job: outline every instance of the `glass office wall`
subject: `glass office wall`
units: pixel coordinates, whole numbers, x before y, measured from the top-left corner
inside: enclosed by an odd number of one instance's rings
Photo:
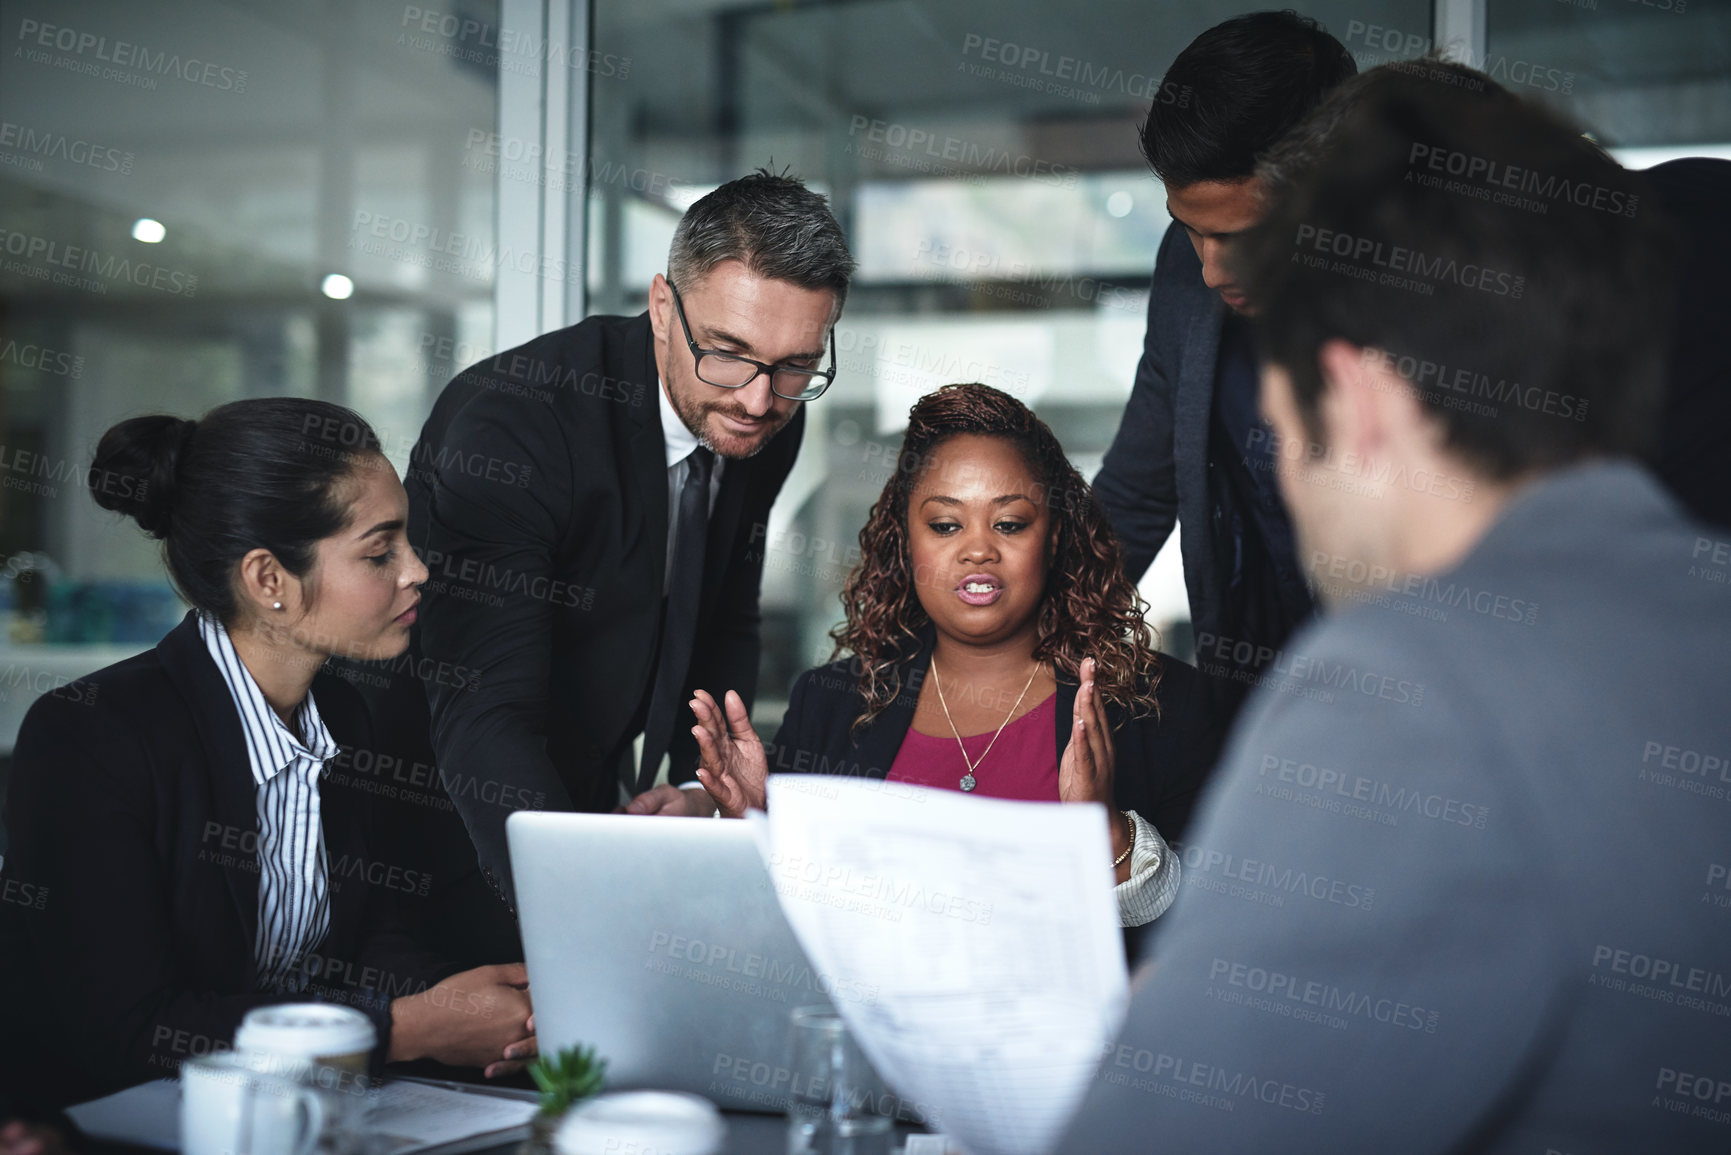
[[[1139,359],[1154,254],[1168,224],[1163,193],[1138,152],[1138,129],[1159,85],[1176,52],[1204,29],[1255,4],[1153,4],[1115,0],[1076,5],[980,0],[772,5],[655,0],[596,0],[596,46],[631,58],[641,83],[592,85],[588,279],[592,312],[641,310],[680,211],[703,191],[761,165],[788,168],[828,194],[861,264],[838,334],[841,372],[831,392],[810,407],[805,449],[776,511],[764,586],[766,649],[762,695],[774,699],[798,671],[824,658],[857,533],[894,463],[908,407],[919,395],[949,381],[982,381],[1016,394],[1049,422],[1084,475],[1092,477],[1115,430]],[[1167,550],[1142,584],[1168,651],[1188,652],[1187,607],[1175,548]],[[1429,0],[1300,4],[1344,40],[1353,22],[1428,29]],[[780,706],[766,700],[759,720],[774,724]]]
[[[497,2],[462,0],[460,21],[400,0],[332,0],[306,3],[200,0],[142,4],[121,0],[4,0],[0,15],[0,449],[0,755],[8,751],[23,710],[38,692],[155,642],[184,612],[165,582],[155,543],[92,501],[83,481],[97,437],[117,419],[155,411],[193,416],[230,399],[286,394],[322,397],[354,406],[374,422],[400,468],[437,390],[463,361],[491,348],[495,184],[484,145],[498,130],[496,38]]]
[[[411,3],[400,0],[0,0],[0,527],[0,754],[35,690],[152,642],[179,615],[150,541],[91,502],[80,481],[96,436],[118,417],[152,411],[194,413],[234,397],[311,394],[353,404],[377,425],[400,468],[437,391],[456,370],[497,347],[494,300],[502,271],[551,265],[587,287],[589,312],[637,312],[681,211],[706,190],[762,164],[792,170],[829,195],[862,264],[839,334],[841,378],[811,410],[806,449],[777,509],[765,586],[765,718],[796,671],[823,658],[858,529],[892,465],[907,405],[945,381],[984,380],[1032,403],[1090,477],[1115,429],[1140,351],[1150,267],[1169,218],[1137,147],[1137,128],[1170,61],[1197,33],[1252,3],[1153,4],[1124,0],[1062,6],[1025,0],[886,0],[768,4],[713,0],[597,0],[558,11],[591,28],[585,54],[568,59],[588,155],[562,154],[533,123],[501,124],[500,77],[551,66],[552,58],[513,59],[499,0]],[[1559,103],[1638,164],[1670,151],[1731,153],[1731,11],[1716,0],[1486,0],[1475,62],[1509,85]],[[1431,0],[1331,0],[1304,4],[1367,66],[1430,51],[1437,19]],[[499,236],[498,206],[527,186],[586,227],[584,269]],[[1171,652],[1189,650],[1177,551],[1167,550],[1142,585]]]
[[[1506,84],[1558,105],[1635,168],[1680,154],[1731,156],[1731,7],[1707,0],[1490,0],[1487,15],[1486,70]]]

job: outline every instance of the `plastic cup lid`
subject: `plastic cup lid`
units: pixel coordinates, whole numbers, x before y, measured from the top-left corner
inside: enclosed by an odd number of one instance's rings
[[[673,1092],[641,1091],[605,1094],[572,1108],[555,1136],[555,1145],[560,1155],[601,1155],[628,1149],[654,1152],[658,1155],[713,1155],[721,1150],[726,1130],[723,1118],[713,1103],[699,1096]],[[621,1146],[625,1142],[636,1143],[635,1149]]]
[[[328,1004],[305,1003],[277,1005],[253,1009],[245,1017],[235,1037],[235,1049],[311,1058],[324,1058],[370,1052],[377,1043],[376,1029],[370,1018],[356,1009]]]

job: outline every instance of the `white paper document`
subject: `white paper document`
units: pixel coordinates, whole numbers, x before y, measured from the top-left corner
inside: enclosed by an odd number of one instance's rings
[[[769,813],[753,816],[781,906],[808,956],[834,989],[872,992],[870,997],[836,999],[837,1008],[877,1069],[899,1094],[973,1155],[1037,1155],[1050,1149],[1084,1092],[1125,1009],[1128,986],[1114,894],[1108,826],[1102,807],[996,800],[857,777],[775,775],[768,782]]]
[[[366,1128],[369,1133],[388,1137],[394,1150],[409,1152],[511,1130],[528,1125],[539,1108],[533,1094],[521,1098],[409,1080],[392,1080],[378,1088],[368,1108]]]

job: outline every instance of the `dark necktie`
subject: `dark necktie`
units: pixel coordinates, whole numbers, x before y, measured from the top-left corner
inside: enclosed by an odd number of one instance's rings
[[[684,705],[683,691],[696,631],[708,526],[710,482],[714,463],[713,452],[699,445],[687,458],[688,470],[679,498],[672,574],[667,597],[653,689],[645,724],[644,742],[636,793],[648,790],[671,741],[674,724]]]

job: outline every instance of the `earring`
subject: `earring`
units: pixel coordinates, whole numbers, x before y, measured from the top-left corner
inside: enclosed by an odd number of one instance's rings
[[[278,610],[282,610],[284,605],[279,601],[275,601],[273,604],[273,609]]]

